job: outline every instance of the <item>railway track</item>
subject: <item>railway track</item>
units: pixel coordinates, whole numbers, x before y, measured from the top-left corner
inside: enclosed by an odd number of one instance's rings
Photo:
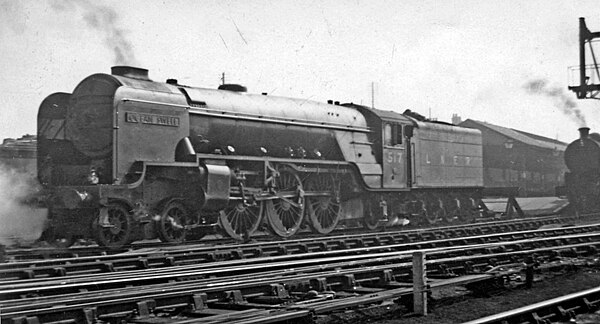
[[[518,238],[544,237],[589,232],[600,230],[600,225],[575,226],[541,230],[529,230],[554,220],[548,219],[516,223],[488,224],[482,227],[437,229],[432,231],[391,232],[329,237],[281,242],[261,242],[245,244],[211,246],[203,245],[191,245],[130,251],[120,254],[14,262],[0,264],[0,281],[23,279],[62,277],[76,275],[147,269],[157,269],[175,266],[201,264],[241,259],[249,260],[254,258],[304,254],[308,253],[338,255],[352,254],[358,251],[401,251],[413,249],[461,245],[514,240]],[[494,233],[485,235],[481,233]],[[519,231],[513,230],[519,227]]]
[[[3,311],[2,323],[56,322],[89,323],[99,320],[110,322],[119,321],[134,323],[174,323],[222,321],[226,318],[241,322],[252,320],[260,322],[265,320],[299,318],[368,303],[397,298],[410,294],[411,262],[412,249],[400,251],[359,248],[344,255],[334,255],[332,251],[241,260],[157,269],[131,271],[97,275],[84,275],[61,278],[0,283],[0,306]],[[553,237],[515,238],[511,241],[469,244],[425,249],[428,257],[427,272],[430,277],[443,279],[431,283],[432,287],[450,284],[464,284],[483,288],[504,283],[512,267],[518,268],[525,258],[533,257],[542,264],[550,264],[557,259],[595,254],[600,246],[600,233],[564,234]],[[499,272],[484,272],[490,267],[505,268]]]
[[[17,262],[74,258],[79,259],[83,257],[120,254],[149,249],[176,249],[182,246],[196,247],[201,246],[237,246],[246,247],[276,245],[281,247],[290,243],[317,242],[322,242],[334,248],[335,244],[352,246],[356,241],[367,240],[379,241],[383,244],[399,242],[410,242],[444,238],[450,238],[470,235],[496,233],[534,229],[546,225],[579,221],[577,217],[552,216],[521,219],[489,221],[470,224],[453,225],[429,228],[392,228],[376,232],[365,233],[354,229],[345,231],[339,230],[329,236],[319,236],[305,235],[294,240],[274,241],[272,237],[267,235],[257,236],[253,241],[242,244],[236,241],[221,238],[192,241],[183,244],[175,244],[159,242],[138,242],[126,248],[118,249],[109,249],[95,245],[66,247],[45,246],[28,248],[19,248],[7,249],[0,254],[0,260],[7,262]]]
[[[592,313],[600,309],[600,286],[592,289],[566,295],[505,312],[463,323],[464,324],[493,324],[514,323],[529,324],[558,322],[565,323],[575,323],[576,315]],[[588,321],[583,321],[586,323],[593,323]]]

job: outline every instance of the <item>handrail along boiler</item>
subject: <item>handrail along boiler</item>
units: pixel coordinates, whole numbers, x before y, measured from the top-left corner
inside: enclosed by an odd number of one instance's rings
[[[218,90],[183,86],[172,78],[163,83],[150,80],[146,69],[117,65],[110,74],[94,74],[82,80],[72,93],[54,93],[42,102],[38,115],[38,178],[49,193],[50,222],[45,232],[45,239],[71,242],[77,238],[92,238],[104,246],[119,247],[136,240],[157,238],[171,242],[181,242],[189,235],[199,235],[216,229],[238,240],[245,240],[262,227],[281,237],[290,237],[306,225],[316,233],[327,234],[341,223],[373,229],[399,215],[432,223],[467,217],[475,213],[483,182],[481,134],[476,130],[425,121],[416,114],[384,111],[353,104],[327,104],[306,100],[250,94],[240,85],[221,85]]]

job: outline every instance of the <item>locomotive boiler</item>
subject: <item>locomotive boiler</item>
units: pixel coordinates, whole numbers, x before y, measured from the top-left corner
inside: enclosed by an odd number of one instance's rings
[[[47,240],[71,243],[75,238],[94,238],[100,245],[120,247],[134,240],[158,238],[164,241],[181,242],[188,236],[218,231],[239,240],[248,239],[257,229],[265,229],[281,237],[289,237],[306,227],[316,233],[328,234],[342,222],[348,226],[363,226],[372,230],[400,215],[432,223],[444,220],[448,222],[476,213],[482,178],[481,136],[479,131],[440,123],[427,122],[414,115],[379,110],[353,104],[336,104],[247,93],[244,87],[230,84],[211,89],[184,86],[172,78],[163,83],[149,80],[147,70],[125,66],[112,68],[112,74],[94,74],[82,80],[72,93],[54,93],[42,102],[38,115],[38,178],[49,194],[50,223],[44,235]]]
[[[589,134],[590,129],[586,127],[579,128],[580,137],[567,146],[564,156],[566,165],[569,170],[565,175],[565,183],[567,190],[567,195],[570,202],[578,213],[587,213],[600,211],[600,134],[596,133]]]

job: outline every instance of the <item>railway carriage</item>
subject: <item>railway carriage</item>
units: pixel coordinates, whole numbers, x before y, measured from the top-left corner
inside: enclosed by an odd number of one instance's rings
[[[170,78],[164,83],[150,80],[146,69],[121,66],[113,67],[112,74],[95,74],[84,79],[72,93],[56,93],[43,100],[38,115],[38,178],[49,193],[50,224],[44,235],[47,240],[69,242],[76,238],[93,238],[102,245],[120,247],[134,240],[159,238],[164,241],[181,242],[187,237],[218,231],[239,240],[248,239],[256,230],[265,229],[281,237],[289,237],[306,227],[319,234],[328,234],[342,222],[374,229],[400,216],[433,223],[443,220],[450,222],[465,215],[475,215],[482,184],[481,135],[475,130],[421,120],[414,115],[383,111],[353,104],[328,104],[305,100],[249,94],[240,85],[221,85],[218,90],[185,86]]]

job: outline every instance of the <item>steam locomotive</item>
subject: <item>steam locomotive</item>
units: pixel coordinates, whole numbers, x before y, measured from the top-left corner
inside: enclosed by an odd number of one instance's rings
[[[580,138],[574,141],[567,146],[564,156],[566,165],[569,170],[565,175],[565,184],[569,201],[572,207],[579,213],[591,213],[600,211],[600,134],[596,133],[589,134],[590,129],[586,127],[579,128]]]
[[[353,104],[325,103],[266,95],[249,94],[243,86],[228,83],[213,89],[184,86],[172,78],[160,83],[149,79],[147,69],[116,65],[110,74],[94,74],[82,80],[72,93],[54,93],[42,102],[38,115],[38,179],[48,193],[49,225],[44,238],[70,242],[78,238],[92,238],[105,247],[120,247],[135,240],[159,238],[167,242],[180,242],[189,237],[219,231],[237,240],[247,240],[256,230],[267,230],[286,239],[305,227],[319,234],[327,234],[339,225],[364,227],[373,230],[400,217],[410,218],[412,222],[468,221],[476,215],[483,185],[482,138],[478,130],[429,121],[408,110],[403,114]]]

